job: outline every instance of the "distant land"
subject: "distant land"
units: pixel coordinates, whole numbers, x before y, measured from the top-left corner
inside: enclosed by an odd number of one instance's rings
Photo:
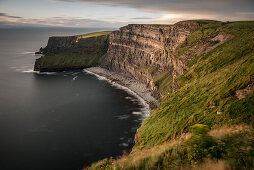
[[[150,115],[138,130],[135,137],[136,142],[131,152],[116,159],[108,158],[95,163],[84,169],[250,169],[254,168],[254,93],[254,21],[223,22],[210,20],[189,20],[179,22],[173,25],[130,24],[112,32],[107,31],[64,37],[50,37],[47,46],[37,51],[43,56],[35,61],[34,70],[42,72],[59,71],[88,68],[92,72],[106,77],[133,90],[149,104],[151,109]],[[133,88],[131,83],[135,81],[145,85],[152,97],[147,97],[148,93],[144,93],[137,88]]]

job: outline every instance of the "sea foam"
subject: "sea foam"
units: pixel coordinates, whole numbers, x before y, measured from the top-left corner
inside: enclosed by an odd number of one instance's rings
[[[141,97],[135,92],[126,87],[119,84],[105,77],[101,76],[97,74],[87,70],[88,69],[84,69],[84,73],[85,72],[88,74],[94,75],[98,80],[103,80],[108,82],[113,86],[119,89],[121,89],[125,91],[136,98],[139,103],[142,107],[140,110],[140,112],[132,113],[133,114],[139,115],[142,116],[142,123],[143,123],[145,119],[149,117],[150,113],[150,108],[148,103]]]

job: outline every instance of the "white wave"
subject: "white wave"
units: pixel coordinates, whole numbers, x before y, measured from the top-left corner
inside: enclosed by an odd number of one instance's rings
[[[33,65],[29,64],[30,65],[24,65],[20,67],[21,66],[17,67],[15,66],[9,67],[9,68],[13,69],[18,72],[27,73],[33,72]]]
[[[23,73],[27,73],[36,72],[32,69],[28,69],[30,70],[22,70]]]
[[[76,72],[71,74],[73,75],[74,76],[80,73],[81,72]]]
[[[118,145],[125,147],[129,146],[129,144],[127,143],[122,143]]]
[[[84,72],[88,74],[94,75],[98,80],[104,80],[110,82],[112,85],[112,81],[104,77],[94,73],[85,69],[84,68]]]
[[[39,71],[35,71],[34,72],[33,67],[29,66],[22,66],[24,67],[15,69],[15,71],[25,73],[36,73]]]
[[[141,112],[132,112],[132,114],[137,115],[141,115],[143,113]]]
[[[27,73],[35,73],[40,74],[40,72],[39,71],[35,71],[32,69],[14,69],[18,72]]]
[[[38,74],[40,74],[53,75],[57,73],[55,72],[41,72]]]
[[[76,77],[73,77],[73,81],[75,81],[78,76],[74,76]]]
[[[142,115],[142,123],[143,123],[145,119],[149,117],[150,112],[150,108],[148,103],[141,97],[135,92],[126,87],[121,85],[117,83],[112,81],[113,80],[108,79],[105,77],[101,76],[97,74],[87,70],[88,69],[84,69],[84,73],[85,72],[88,74],[94,75],[99,80],[104,80],[108,82],[113,86],[118,88],[119,89],[125,90],[126,92],[135,97],[141,106],[142,106],[141,111],[139,114],[141,117]],[[136,113],[131,113],[134,114]]]
[[[24,54],[35,54],[35,52],[24,52]]]
[[[30,65],[25,65],[21,67],[23,68],[33,68],[35,66],[32,64],[28,64]]]
[[[35,73],[43,75],[55,75],[57,73],[55,72],[44,72],[34,71],[34,73]]]
[[[120,115],[115,117],[120,120],[125,120],[129,118],[131,116],[129,115]]]

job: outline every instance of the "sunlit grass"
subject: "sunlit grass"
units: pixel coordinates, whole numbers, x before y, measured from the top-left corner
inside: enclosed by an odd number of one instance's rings
[[[111,31],[102,31],[100,32],[95,32],[86,34],[78,35],[76,36],[80,39],[95,37],[107,35],[111,33]]]

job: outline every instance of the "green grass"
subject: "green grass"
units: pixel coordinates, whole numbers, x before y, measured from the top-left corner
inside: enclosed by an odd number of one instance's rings
[[[157,27],[169,27],[171,25],[163,24],[141,24],[144,25]]]
[[[204,25],[198,30],[193,33],[189,36],[188,35],[187,41],[190,45],[191,44],[197,41],[198,40],[205,38],[210,38],[208,37],[215,36],[217,34],[218,34],[220,26],[224,23],[221,22],[210,22]]]
[[[42,64],[42,70],[43,68],[52,69],[56,68],[59,69],[64,68],[87,67],[99,65],[103,56],[106,54],[108,46],[108,41],[109,33],[111,32],[98,32],[94,33],[87,34],[81,35],[77,35],[80,37],[79,38],[78,42],[67,48],[63,48],[59,49],[56,53],[48,53],[43,57]]]
[[[107,35],[111,33],[111,31],[104,31],[100,32],[95,32],[86,34],[78,35],[76,36],[80,39],[89,38],[93,37],[97,37]]]
[[[166,71],[159,76],[157,77],[156,78],[154,81],[155,86],[159,89],[156,90],[161,94],[164,95],[170,92],[172,92],[171,88],[172,86],[173,81],[172,74],[172,70],[168,70]]]

